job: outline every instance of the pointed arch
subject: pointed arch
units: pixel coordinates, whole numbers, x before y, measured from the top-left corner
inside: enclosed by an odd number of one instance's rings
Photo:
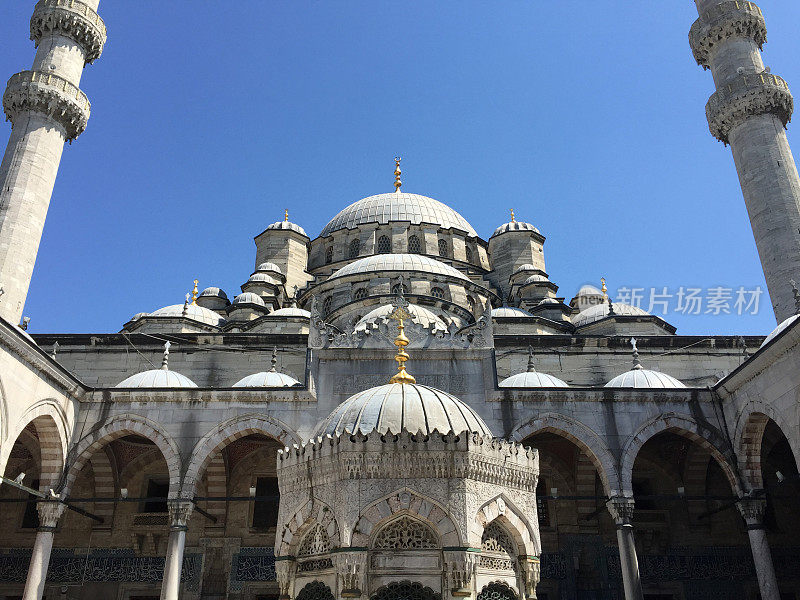
[[[333,547],[339,547],[343,545],[338,524],[331,507],[319,500],[313,499],[308,501],[293,514],[284,527],[280,534],[280,541],[277,545],[279,556],[295,555],[305,535],[317,524],[323,527]]]
[[[796,463],[800,470],[800,446],[785,433],[792,430],[788,425],[784,416],[777,413],[771,405],[761,401],[750,401],[737,413],[734,436],[734,443],[737,453],[739,467],[745,485],[750,489],[755,489],[763,487],[762,458],[761,454],[764,432],[770,420],[774,421],[786,438],[788,442]]]
[[[538,532],[538,523],[532,522],[525,516],[525,512],[518,507],[504,494],[500,494],[482,505],[476,514],[472,524],[470,534],[474,546],[479,547],[485,528],[493,522],[499,522],[512,537],[520,555],[539,556],[541,548]],[[532,514],[535,519],[536,509],[534,505]]]
[[[181,463],[180,452],[175,441],[154,422],[138,415],[124,414],[113,418],[108,422],[80,440],[70,453],[71,464],[68,466],[62,487],[62,493],[68,495],[71,488],[80,472],[93,455],[111,441],[129,435],[138,435],[146,438],[158,447],[167,465],[170,485],[169,497],[174,498],[178,496],[180,485],[180,477]]]
[[[553,433],[567,439],[579,447],[593,463],[600,477],[605,493],[610,497],[618,494],[621,487],[621,483],[615,459],[605,442],[592,430],[578,421],[556,413],[545,413],[519,426],[512,431],[511,436],[512,440],[521,442],[533,435],[546,432]]]
[[[655,417],[641,426],[633,436],[626,443],[622,453],[621,462],[622,495],[633,496],[632,482],[633,468],[637,455],[644,444],[657,434],[667,431],[680,435],[698,444],[707,450],[718,463],[725,474],[733,492],[737,494],[741,494],[741,489],[727,445],[719,432],[707,427],[701,427],[691,416],[668,413]]]
[[[230,443],[243,437],[254,434],[262,434],[272,438],[286,446],[302,443],[300,437],[286,425],[277,419],[264,414],[246,414],[234,418],[222,423],[210,431],[198,441],[193,450],[187,465],[183,479],[183,494],[187,497],[195,496],[196,488],[208,466],[218,452]]]

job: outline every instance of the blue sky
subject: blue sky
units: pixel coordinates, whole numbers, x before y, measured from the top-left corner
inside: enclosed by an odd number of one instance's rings
[[[692,2],[382,2],[174,2],[102,0],[100,10],[110,30],[103,58],[86,69],[81,86],[94,104],[88,130],[64,154],[26,307],[31,332],[114,332],[135,313],[181,302],[196,276],[202,286],[219,285],[232,297],[253,270],[254,236],[288,210],[313,237],[338,210],[362,197],[392,190],[393,156],[403,155],[403,190],[433,196],[460,211],[486,239],[513,207],[519,219],[534,223],[548,238],[545,248],[548,273],[568,300],[583,283],[605,276],[612,291],[622,286],[659,289],[765,286],[730,152],[708,134],[703,107],[714,86],[710,75],[694,64],[686,38],[697,15]],[[796,36],[800,5],[789,1],[761,0],[769,31],[764,62],[794,85],[800,87],[800,37]],[[0,23],[0,75],[29,68],[35,51],[27,30],[34,1],[3,2]],[[765,295],[758,315],[673,314],[674,303],[665,317],[684,334],[766,334],[775,324]]]

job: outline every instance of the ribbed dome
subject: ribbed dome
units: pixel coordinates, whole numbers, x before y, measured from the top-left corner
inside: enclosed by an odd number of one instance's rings
[[[796,314],[791,316],[783,321],[765,338],[760,347],[763,347],[771,341],[791,325],[800,318],[800,314]]]
[[[641,368],[636,368],[612,378],[604,387],[637,388],[656,388],[665,389],[686,388],[684,384],[672,376],[659,372]]]
[[[269,316],[286,317],[299,317],[310,318],[311,314],[310,312],[300,308],[296,307],[286,307],[274,311],[270,313],[269,312]]]
[[[509,307],[505,306],[493,309],[492,308],[491,315],[493,317],[532,317],[531,313],[522,309],[514,307]]]
[[[130,376],[115,386],[117,388],[195,388],[198,386],[187,377],[179,373],[162,368],[160,369],[153,369]]]
[[[265,229],[270,230],[289,230],[294,231],[304,236],[308,237],[304,229],[300,226],[294,223],[285,220],[283,221],[279,221],[271,224]]]
[[[338,406],[317,428],[314,437],[328,435],[334,436],[346,432],[354,433],[359,430],[364,433],[376,430],[382,434],[387,432],[398,433],[404,430],[413,433],[421,432],[429,434],[436,430],[442,433],[476,432],[491,436],[491,431],[482,419],[467,405],[456,397],[439,390],[422,385],[391,383],[357,393]]]
[[[547,277],[541,274],[533,274],[526,278],[522,285],[525,286],[534,283],[545,282],[549,281]]]
[[[263,299],[259,295],[252,292],[246,292],[239,295],[234,298],[233,305],[248,304],[254,304],[260,306],[265,306]]]
[[[528,231],[538,233],[540,233],[538,229],[530,223],[514,221],[513,222],[509,222],[502,225],[495,230],[491,237],[493,237],[511,231]]]
[[[520,388],[563,387],[569,387],[567,383],[557,377],[534,371],[532,372],[524,372],[513,375],[500,382],[499,386],[503,388],[508,387]]]
[[[440,317],[431,311],[423,307],[412,304],[408,304],[407,311],[413,316],[412,321],[426,328],[434,327],[434,331],[446,331],[447,327]],[[356,331],[366,330],[371,325],[381,322],[385,322],[389,320],[389,316],[396,308],[391,305],[384,305],[372,310],[359,320],[355,327]]]
[[[270,262],[266,262],[258,265],[256,272],[264,271],[265,272],[277,272],[275,273],[283,274],[280,267],[274,263]]]
[[[346,276],[381,271],[419,271],[424,273],[445,275],[466,281],[470,281],[465,275],[453,267],[427,256],[412,254],[379,254],[360,259],[346,265],[332,274],[329,280]]]
[[[609,306],[607,301],[602,303],[592,306],[580,312],[572,321],[575,326],[582,326],[600,320],[609,316]],[[649,316],[649,313],[640,308],[621,303],[613,303],[615,316]]]
[[[274,371],[268,371],[266,372],[261,372],[250,375],[243,378],[234,384],[233,387],[291,387],[300,385],[300,383],[289,375]]]
[[[213,311],[195,304],[189,304],[186,308],[186,314],[184,315],[184,304],[177,304],[161,308],[147,315],[151,317],[185,317],[203,323],[215,326],[220,326],[225,324],[225,319]]]
[[[350,205],[338,213],[325,227],[319,235],[323,237],[342,229],[351,229],[363,224],[372,223],[386,224],[392,221],[407,221],[413,224],[428,223],[438,225],[442,228],[456,228],[466,232],[470,236],[477,237],[477,234],[470,224],[456,211],[435,199],[415,194],[403,193],[386,193],[365,198]]]
[[[539,270],[533,264],[529,263],[525,263],[516,268],[513,272],[514,275],[526,271],[534,271]]]

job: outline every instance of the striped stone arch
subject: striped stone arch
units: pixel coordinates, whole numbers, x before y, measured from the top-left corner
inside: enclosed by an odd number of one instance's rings
[[[318,500],[309,500],[289,519],[280,534],[280,540],[278,556],[296,555],[299,546],[308,531],[317,524],[321,525],[327,534],[333,548],[342,546],[340,530],[332,509],[326,504]]]
[[[80,440],[70,453],[71,463],[68,467],[62,488],[62,493],[68,495],[72,486],[80,472],[93,455],[111,441],[129,435],[137,435],[148,439],[158,447],[167,465],[169,476],[169,498],[177,498],[180,488],[180,479],[181,461],[180,452],[175,441],[155,423],[138,415],[126,414],[117,416]]]
[[[578,446],[593,463],[600,477],[605,493],[609,496],[617,495],[622,486],[614,457],[607,445],[599,436],[585,425],[574,419],[555,413],[545,413],[519,426],[512,431],[511,436],[512,440],[522,442],[527,438],[538,433],[549,432],[563,437]]]
[[[786,438],[789,444],[799,469],[800,448],[786,435],[786,431],[791,431],[782,415],[777,414],[775,410],[768,404],[758,401],[753,401],[748,403],[737,415],[734,443],[737,453],[739,467],[745,485],[750,489],[758,489],[763,487],[762,458],[761,454],[764,431],[770,420],[774,421]]]
[[[637,456],[642,446],[655,435],[667,431],[680,435],[698,444],[707,450],[720,466],[727,478],[733,492],[739,496],[742,490],[729,451],[725,449],[727,445],[720,433],[707,427],[701,427],[691,416],[669,413],[658,416],[643,424],[627,442],[623,450],[621,460],[621,471],[622,491],[624,496],[633,496],[632,483],[633,467]]]
[[[466,545],[466,540],[462,540],[457,528],[445,507],[431,499],[416,492],[409,488],[405,487],[396,490],[390,494],[372,503],[364,509],[352,532],[350,546],[368,547],[373,533],[389,522],[403,515],[407,515],[418,519],[428,525],[436,532],[443,547],[454,547]]]
[[[222,453],[217,453],[209,463],[206,469],[206,495],[210,497],[223,497],[227,496],[227,470],[224,458]],[[214,526],[219,527],[224,526],[226,514],[227,503],[224,501],[207,501],[205,508],[208,512],[217,518],[217,520]]]
[[[501,494],[484,504],[477,512],[472,524],[470,534],[472,547],[480,548],[484,529],[493,522],[498,522],[513,538],[520,555],[537,556],[541,553],[541,545],[535,528],[524,515],[524,512],[518,509],[508,498]]]
[[[105,448],[101,448],[90,456],[88,461],[92,469],[94,484],[94,495],[99,498],[112,498],[116,496],[116,481],[114,473],[114,468]],[[92,512],[103,519],[103,523],[98,526],[103,528],[109,528],[112,526],[115,504],[111,502],[94,502]]]
[[[287,426],[275,418],[262,414],[247,414],[235,418],[221,424],[207,433],[194,447],[183,478],[183,486],[182,493],[188,497],[193,497],[204,473],[215,456],[226,446],[236,440],[252,434],[261,434],[266,435],[287,446],[301,443],[300,437]]]
[[[56,487],[64,471],[65,459],[68,440],[68,421],[66,413],[56,401],[47,399],[37,402],[26,411],[18,421],[3,449],[0,464],[4,473],[8,457],[15,441],[27,426],[32,424],[36,431],[38,438],[40,450],[40,490],[45,491]]]

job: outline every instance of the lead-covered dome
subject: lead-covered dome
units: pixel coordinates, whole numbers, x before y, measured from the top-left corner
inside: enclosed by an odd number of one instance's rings
[[[270,230],[290,230],[300,234],[304,236],[308,237],[304,229],[299,225],[286,220],[283,221],[279,221],[271,224],[265,229]]]
[[[766,345],[774,339],[797,320],[800,319],[800,314],[796,314],[791,316],[780,323],[770,334],[766,336],[760,347],[764,347]]]
[[[604,387],[633,388],[648,388],[669,389],[686,388],[685,384],[670,375],[656,371],[642,368],[636,368],[612,378]]]
[[[340,404],[317,428],[314,437],[328,435],[335,436],[346,432],[355,433],[360,430],[363,434],[375,430],[381,433],[399,433],[404,430],[413,433],[429,434],[436,430],[441,433],[477,432],[486,435],[491,435],[490,429],[475,411],[459,399],[440,390],[423,385],[406,383],[390,383],[357,393]]]
[[[544,373],[534,372],[524,372],[513,375],[505,379],[499,383],[499,387],[504,388],[508,387],[515,388],[564,388],[569,387],[568,384],[559,378]]]
[[[527,311],[521,308],[504,306],[492,309],[491,314],[492,317],[499,317],[503,318],[510,317],[532,317],[533,315]]]
[[[503,224],[497,228],[496,228],[491,237],[493,237],[512,231],[525,231],[529,232],[540,233],[538,229],[533,225],[529,223],[517,221],[512,221]]]
[[[191,319],[206,324],[219,327],[225,324],[225,319],[215,312],[196,304],[177,304],[161,308],[145,316],[160,318],[158,317],[171,317],[169,318],[181,317]]]
[[[430,257],[414,254],[379,254],[360,259],[346,265],[332,274],[328,280],[342,277],[379,271],[419,271],[434,275],[436,274],[448,276],[466,281],[470,281],[465,275],[453,267]]]
[[[367,197],[350,205],[338,213],[323,229],[319,236],[324,237],[338,230],[351,229],[363,224],[372,223],[387,224],[392,221],[408,221],[413,224],[430,223],[445,229],[455,228],[466,232],[468,236],[477,237],[477,233],[462,215],[453,209],[435,199],[415,194],[393,192]]]
[[[582,311],[572,320],[573,324],[578,327],[595,322],[610,316],[608,302],[602,302],[601,304],[597,304]],[[650,316],[650,314],[641,308],[626,304],[620,303],[613,303],[614,316]]]

